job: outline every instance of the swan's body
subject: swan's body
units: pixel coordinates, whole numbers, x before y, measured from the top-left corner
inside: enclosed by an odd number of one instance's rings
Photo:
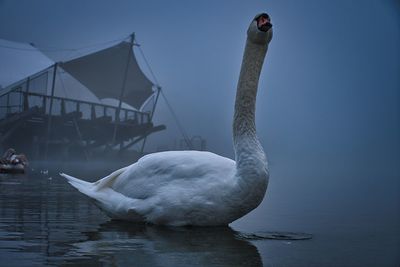
[[[111,217],[130,221],[181,226],[182,225],[226,225],[250,212],[260,204],[265,194],[269,177],[265,155],[256,135],[254,122],[255,104],[258,83],[258,79],[269,42],[272,36],[272,30],[268,15],[263,14],[256,17],[250,26],[248,32],[248,37],[238,86],[233,127],[233,133],[236,161],[209,152],[191,151],[173,151],[150,154],[141,158],[138,162],[119,170],[96,182],[89,183],[67,175],[62,174],[69,182],[81,192],[93,199],[97,205]]]

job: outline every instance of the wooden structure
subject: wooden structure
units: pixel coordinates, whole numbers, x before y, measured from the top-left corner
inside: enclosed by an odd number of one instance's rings
[[[93,150],[102,146],[111,147],[117,146],[120,151],[127,149],[142,140],[149,134],[166,129],[164,125],[154,126],[151,120],[149,112],[141,112],[123,108],[120,109],[121,119],[115,120],[118,107],[72,99],[57,97],[19,91],[12,91],[0,97],[0,103],[9,103],[0,107],[3,112],[3,116],[0,120],[0,143],[3,148],[12,147],[27,154],[28,158],[46,159],[48,153],[59,158],[67,158],[81,154],[89,158]],[[51,99],[58,105],[59,114],[52,114],[48,113]],[[84,118],[81,110],[84,106],[90,110],[90,118]],[[10,103],[10,99],[20,99],[20,104]],[[69,105],[75,108],[71,111],[67,112],[65,107]],[[118,130],[115,135],[115,142],[111,144],[116,126]],[[33,102],[40,104],[29,104],[30,100],[37,100]]]
[[[160,88],[153,90],[153,84],[140,72],[132,50],[134,39],[133,34],[130,43],[123,42],[115,46],[71,61],[56,63],[48,68],[0,91],[0,145],[4,150],[11,147],[26,154],[29,159],[49,159],[90,158],[95,151],[114,150],[121,152],[130,148],[142,140],[141,153],[144,147],[144,141],[149,134],[166,129],[164,125],[153,126],[152,119]],[[103,72],[98,74],[99,78],[104,78],[104,73],[111,72],[115,82],[121,80],[110,93],[111,97],[115,97],[116,91],[119,96],[118,105],[107,105],[100,101],[87,101],[76,98],[61,97],[55,94],[57,72],[62,68],[75,75],[81,83],[90,85],[94,83],[105,84],[97,81],[91,75],[88,79],[81,74],[90,73],[90,60],[94,61],[94,72],[101,67]],[[122,105],[123,101],[131,101],[135,106],[143,105],[150,94],[155,100],[152,107],[147,111],[131,107],[127,108]],[[34,89],[32,83],[38,77],[45,77],[41,87]],[[107,57],[113,56],[112,52],[121,58],[118,62],[107,62]],[[119,65],[124,65],[124,73],[114,72]],[[99,89],[101,96],[107,96],[107,91]],[[132,99],[135,94],[142,100]],[[103,59],[105,66],[98,66]],[[126,53],[127,60],[121,60]],[[96,94],[96,89],[88,88]],[[138,79],[139,87],[133,78]]]

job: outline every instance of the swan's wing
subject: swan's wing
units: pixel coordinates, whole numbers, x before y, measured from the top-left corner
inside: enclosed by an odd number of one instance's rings
[[[142,158],[136,163],[128,167],[113,183],[113,189],[125,195],[133,198],[144,199],[155,195],[162,190],[169,188],[181,189],[188,188],[191,190],[198,188],[204,191],[206,187],[214,187],[216,183],[229,183],[234,175],[235,170],[235,161],[209,152],[195,151],[170,151],[150,154]]]
[[[201,210],[207,210],[211,213],[220,208],[219,202],[221,192],[229,192],[229,187],[234,186],[235,163],[234,161],[209,152],[189,151],[175,151],[150,154],[142,158],[136,163],[114,172],[108,176],[94,183],[86,182],[65,174],[60,174],[67,179],[69,183],[75,187],[81,192],[94,200],[97,205],[111,217],[135,221],[147,221],[155,223],[164,223],[179,225],[190,224],[187,218],[195,218],[197,222],[205,216],[195,215]]]

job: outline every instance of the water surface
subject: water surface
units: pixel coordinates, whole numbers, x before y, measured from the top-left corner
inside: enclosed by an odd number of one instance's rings
[[[380,222],[378,213],[371,217],[369,213],[346,217],[340,216],[334,205],[327,209],[319,210],[313,200],[314,189],[302,196],[302,211],[287,196],[296,196],[293,186],[283,184],[286,180],[272,182],[269,189],[271,191],[261,206],[254,212],[234,223],[229,227],[202,228],[190,227],[160,227],[111,221],[86,198],[69,185],[57,173],[61,171],[92,181],[114,170],[116,166],[98,165],[74,165],[51,166],[47,165],[35,166],[26,175],[0,175],[0,260],[0,266],[34,266],[53,265],[57,266],[74,265],[97,266],[379,266],[397,266],[399,259],[397,255],[399,247],[399,232],[394,223]],[[300,233],[304,232],[314,234],[311,240],[271,240],[271,231],[282,231]],[[278,191],[280,187],[286,188],[283,192]],[[280,176],[284,177],[284,172],[279,172]],[[308,204],[309,210],[304,209]]]

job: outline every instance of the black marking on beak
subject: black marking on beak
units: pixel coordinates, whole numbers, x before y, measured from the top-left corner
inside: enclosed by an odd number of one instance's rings
[[[260,31],[267,32],[271,27],[272,29],[272,25],[270,21],[271,21],[269,15],[265,13],[263,13],[261,14],[255,18],[256,23],[257,21],[257,26]]]

